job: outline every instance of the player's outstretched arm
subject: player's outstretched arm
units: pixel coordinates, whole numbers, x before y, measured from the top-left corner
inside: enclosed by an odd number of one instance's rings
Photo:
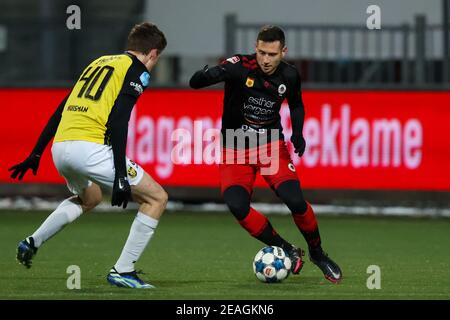
[[[196,72],[194,74],[191,78],[189,83],[190,87],[194,89],[198,89],[213,85],[226,80],[226,71],[224,67],[219,65],[211,68],[209,68],[207,64],[203,69]]]
[[[48,144],[54,136],[56,132],[61,119],[62,114],[64,107],[69,95],[65,97],[49,120],[47,124],[40,135],[36,144],[31,153],[24,161],[9,168],[8,171],[12,171],[11,178],[16,179],[17,176],[20,181],[23,178],[27,171],[31,169],[34,175],[36,175],[39,167],[41,156],[45,149]]]

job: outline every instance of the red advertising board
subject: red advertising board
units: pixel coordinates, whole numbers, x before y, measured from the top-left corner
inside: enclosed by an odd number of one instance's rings
[[[304,156],[300,159],[290,151],[304,188],[351,189],[439,190],[450,192],[450,92],[316,91],[305,91],[303,96],[306,109],[304,131],[307,147]],[[219,145],[218,134],[222,109],[223,92],[219,90],[208,91],[174,90],[149,90],[140,98],[130,121],[127,154],[163,185],[217,187],[219,183],[218,178]],[[10,90],[2,89],[0,93],[2,125],[0,131],[2,137],[0,183],[13,183],[6,169],[21,160],[30,152],[40,132],[68,90]],[[51,155],[48,148],[42,159],[38,175],[27,174],[25,182],[42,182],[63,183],[52,163]],[[281,115],[286,139],[290,138],[291,130],[288,106],[283,105]],[[263,179],[257,179],[257,185],[264,186]],[[182,157],[175,156],[180,149]]]

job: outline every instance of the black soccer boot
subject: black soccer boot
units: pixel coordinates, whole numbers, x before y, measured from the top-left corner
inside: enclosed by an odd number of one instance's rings
[[[309,255],[310,261],[316,265],[323,273],[326,279],[331,282],[337,284],[342,280],[342,272],[338,265],[332,260],[328,256],[320,247],[316,249],[310,249]]]
[[[292,274],[299,274],[304,265],[304,261],[302,257],[306,254],[305,253],[301,248],[296,248],[296,247],[292,245],[289,247],[284,249],[287,254],[291,260],[291,270]]]

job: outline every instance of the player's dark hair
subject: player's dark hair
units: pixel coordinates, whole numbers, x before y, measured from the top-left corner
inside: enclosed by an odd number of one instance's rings
[[[144,54],[148,54],[151,49],[157,49],[159,54],[163,51],[167,44],[166,38],[162,31],[159,30],[157,26],[153,24],[148,22],[143,22],[145,23],[138,24],[133,27],[128,36],[127,45],[126,50],[130,50],[140,52]]]
[[[260,40],[265,42],[269,42],[280,41],[281,47],[282,48],[284,48],[285,44],[285,35],[283,30],[279,27],[271,25],[267,25],[262,27],[258,35],[257,40],[258,41]]]

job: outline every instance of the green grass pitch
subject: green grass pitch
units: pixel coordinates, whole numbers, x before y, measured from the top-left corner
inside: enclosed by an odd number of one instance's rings
[[[146,273],[141,277],[158,287],[152,290],[135,290],[112,287],[106,281],[106,274],[120,254],[134,216],[134,212],[87,214],[68,226],[40,248],[31,269],[26,269],[15,261],[16,246],[19,241],[36,229],[50,212],[1,211],[0,216],[0,299],[211,299],[432,299],[450,299],[450,221],[443,219],[424,219],[368,217],[318,217],[324,248],[343,270],[344,278],[342,284],[334,285],[326,281],[320,271],[308,260],[299,276],[291,276],[280,284],[265,284],[258,281],[252,271],[253,257],[263,245],[246,234],[229,214],[177,212],[168,212],[164,215],[152,241],[136,266]],[[268,216],[275,227],[283,237],[304,248],[306,244],[288,215]],[[81,270],[81,290],[69,290],[66,285],[69,275],[66,271],[69,265],[78,265]],[[371,265],[378,265],[381,269],[381,289],[368,290],[366,284],[369,275],[366,268]]]

